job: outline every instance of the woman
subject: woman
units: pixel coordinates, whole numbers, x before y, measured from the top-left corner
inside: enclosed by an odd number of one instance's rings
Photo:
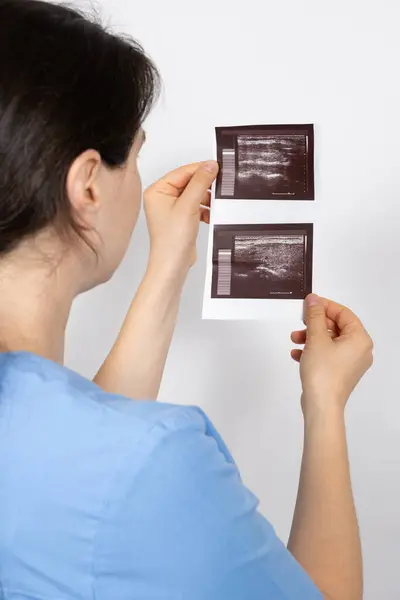
[[[200,410],[144,401],[156,399],[175,323],[182,287],[194,259],[199,222],[208,220],[209,189],[218,171],[214,162],[186,166],[169,173],[144,194],[151,244],[147,271],[115,344],[93,383],[63,367],[65,328],[73,299],[80,293],[108,280],[122,259],[139,212],[141,188],[136,159],[144,138],[142,125],[157,91],[157,71],[136,43],[112,35],[73,10],[35,0],[0,0],[0,345],[0,578],[3,598],[8,600],[167,599],[358,600],[362,594],[361,554],[349,474],[343,413],[348,397],[372,361],[372,342],[358,319],[348,309],[311,295],[306,302],[306,331],[292,333],[292,340],[306,349],[293,351],[293,358],[299,361],[303,388],[302,404],[305,420],[305,443],[300,485],[288,550],[277,538],[271,526],[258,512],[255,497],[244,487],[229,452],[206,416]]]

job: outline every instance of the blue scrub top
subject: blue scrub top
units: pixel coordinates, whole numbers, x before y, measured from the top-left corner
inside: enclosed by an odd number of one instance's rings
[[[205,414],[198,409],[150,402],[134,401],[102,392],[95,384],[61,366],[29,353],[0,354],[0,598],[13,600],[322,600],[321,594],[276,536],[272,527],[257,511],[257,499],[243,484],[230,454]]]

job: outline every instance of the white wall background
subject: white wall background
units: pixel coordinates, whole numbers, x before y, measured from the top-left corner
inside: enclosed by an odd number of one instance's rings
[[[318,128],[317,154],[319,165],[319,230],[317,236],[320,293],[349,304],[363,318],[376,342],[376,365],[353,396],[348,411],[348,429],[354,485],[364,548],[366,579],[366,600],[397,600],[400,596],[398,573],[400,557],[400,432],[398,318],[400,239],[400,37],[398,33],[400,6],[395,0],[337,0],[333,3],[319,0],[259,0],[145,1],[103,0],[100,11],[117,29],[137,36],[157,62],[165,82],[165,96],[148,124],[148,142],[142,156],[142,170],[145,184],[181,163],[212,158],[214,125],[314,122]],[[295,497],[301,452],[302,432],[297,368],[289,359],[289,332],[299,323],[275,324],[200,321],[207,239],[205,228],[199,239],[199,261],[189,279],[182,302],[181,313],[162,388],[163,401],[197,404],[207,411],[227,441],[249,486],[261,499],[261,508],[283,538],[288,535]],[[139,221],[128,256],[111,283],[82,297],[76,304],[69,331],[67,363],[85,375],[92,375],[110,348],[145,267],[148,244],[144,220]]]

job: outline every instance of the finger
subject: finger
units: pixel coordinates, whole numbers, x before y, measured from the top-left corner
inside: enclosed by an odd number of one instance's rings
[[[211,193],[208,189],[200,205],[200,221],[205,223],[208,224],[210,223],[210,211],[211,197]]]
[[[338,333],[337,329],[336,324],[335,322],[328,318],[326,318],[327,330],[333,332]]]
[[[202,209],[201,210],[200,217],[200,221],[206,224],[210,224],[210,210],[206,208]]]
[[[170,171],[152,185],[150,189],[156,190],[162,193],[170,194],[178,197],[185,188],[193,176],[194,174],[203,163],[197,162],[181,166],[174,170]]]
[[[198,168],[190,180],[185,189],[182,193],[178,201],[181,206],[191,212],[198,211],[200,205],[211,184],[212,184],[216,177],[218,172],[218,164],[215,160],[210,162],[204,163]]]
[[[302,354],[303,351],[298,349],[295,349],[291,350],[291,355],[292,359],[296,361],[296,362],[300,362]]]
[[[306,340],[306,330],[303,330],[299,331],[295,331],[291,333],[291,341],[296,344],[305,344]]]
[[[347,307],[325,298],[322,298],[323,301],[327,317],[333,321],[340,335],[346,335],[358,331],[364,330],[364,327],[360,319]]]
[[[328,330],[328,334],[331,339],[336,339],[339,335],[335,327],[335,330]]]
[[[291,337],[291,341],[296,344],[304,345],[306,343],[307,335],[307,330],[305,329],[306,330],[296,331],[292,332]],[[331,339],[335,339],[338,335],[337,331],[327,330],[328,335]]]
[[[201,202],[201,206],[210,207],[211,203],[211,191],[209,190],[208,189],[206,193],[204,196],[202,201]]]
[[[325,307],[323,299],[314,294],[309,294],[306,299],[304,307],[305,318],[305,322],[307,326],[307,342],[320,341],[318,342],[330,340],[326,324],[326,318]]]
[[[326,326],[327,330],[331,331],[335,331],[336,329],[336,323],[331,319],[327,317],[326,318]],[[305,315],[303,320],[304,324],[306,324],[305,319]]]

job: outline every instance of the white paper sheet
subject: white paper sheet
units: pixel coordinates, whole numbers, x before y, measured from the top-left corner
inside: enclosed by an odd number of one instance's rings
[[[313,289],[316,289],[316,279],[317,271],[316,258],[318,250],[316,244],[318,237],[315,225],[317,221],[318,203],[313,201],[226,199],[215,198],[215,188],[213,194],[207,258],[207,267],[203,305],[203,319],[238,320],[283,320],[293,322],[301,321],[303,312],[303,299],[261,299],[212,297],[213,257],[214,229],[215,225],[248,225],[297,224],[314,224],[313,249]]]

